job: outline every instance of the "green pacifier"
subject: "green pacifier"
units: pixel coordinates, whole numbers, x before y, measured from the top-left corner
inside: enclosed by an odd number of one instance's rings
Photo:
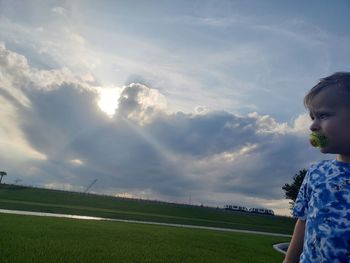
[[[314,147],[316,147],[323,148],[327,146],[329,142],[327,137],[324,135],[316,132],[312,132],[310,135],[309,140],[310,144]]]

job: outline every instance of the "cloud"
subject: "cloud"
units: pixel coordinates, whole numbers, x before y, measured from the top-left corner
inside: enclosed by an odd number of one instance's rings
[[[66,11],[65,8],[58,6],[54,7],[50,10],[53,12],[59,15],[64,15]]]
[[[12,170],[8,173],[22,178],[27,183],[70,189],[82,190],[93,180],[98,178],[98,182],[94,185],[94,190],[103,193],[128,195],[156,199],[181,202],[187,202],[189,193],[191,193],[193,203],[204,203],[210,205],[223,205],[229,200],[259,206],[280,207],[283,194],[281,187],[284,183],[289,182],[296,171],[305,168],[320,156],[308,146],[305,137],[305,116],[300,116],[291,123],[280,123],[272,117],[255,112],[243,117],[224,111],[200,110],[196,113],[173,112],[168,110],[165,96],[160,91],[142,84],[133,83],[123,87],[118,102],[118,106],[114,118],[109,117],[98,108],[99,88],[75,76],[67,69],[41,70],[30,67],[25,57],[10,51],[3,44],[0,49],[0,68],[3,75],[0,81],[0,98],[6,110],[0,113],[1,118],[6,120],[1,125],[1,142],[12,141],[14,146],[7,144],[0,149],[0,164],[3,170]],[[22,149],[26,149],[20,156],[18,152]],[[5,154],[10,148],[11,156]]]
[[[118,109],[119,114],[133,120],[138,120],[140,124],[150,121],[151,118],[159,112],[166,110],[166,100],[164,96],[156,90],[141,84],[132,83],[122,89],[121,94],[119,98]]]

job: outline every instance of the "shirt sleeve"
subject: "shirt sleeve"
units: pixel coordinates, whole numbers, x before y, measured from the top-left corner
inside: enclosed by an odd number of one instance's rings
[[[303,182],[301,186],[296,200],[294,204],[294,206],[292,212],[293,217],[295,217],[302,220],[306,220],[309,208],[309,195],[310,197],[309,190],[309,177],[310,169],[309,169],[304,178]]]

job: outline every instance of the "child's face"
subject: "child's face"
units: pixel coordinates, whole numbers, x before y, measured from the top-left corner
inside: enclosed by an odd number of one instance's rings
[[[330,86],[319,92],[313,99],[310,106],[310,116],[312,120],[312,124],[310,127],[311,131],[323,134],[328,138],[328,143],[323,149],[322,147],[320,152],[337,154],[346,156],[350,156],[350,104],[349,93],[336,86]]]

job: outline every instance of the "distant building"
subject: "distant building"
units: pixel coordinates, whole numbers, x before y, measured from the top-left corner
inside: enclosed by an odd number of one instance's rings
[[[248,212],[248,208],[243,206],[229,205],[225,205],[224,208],[226,210],[239,211],[244,212]]]
[[[270,209],[262,208],[250,208],[248,209],[247,207],[235,205],[225,205],[224,208],[225,210],[234,211],[245,212],[261,214],[270,215],[274,215],[274,211]]]
[[[250,208],[249,211],[251,213],[265,214],[270,215],[274,215],[274,211],[270,209],[262,208]]]

